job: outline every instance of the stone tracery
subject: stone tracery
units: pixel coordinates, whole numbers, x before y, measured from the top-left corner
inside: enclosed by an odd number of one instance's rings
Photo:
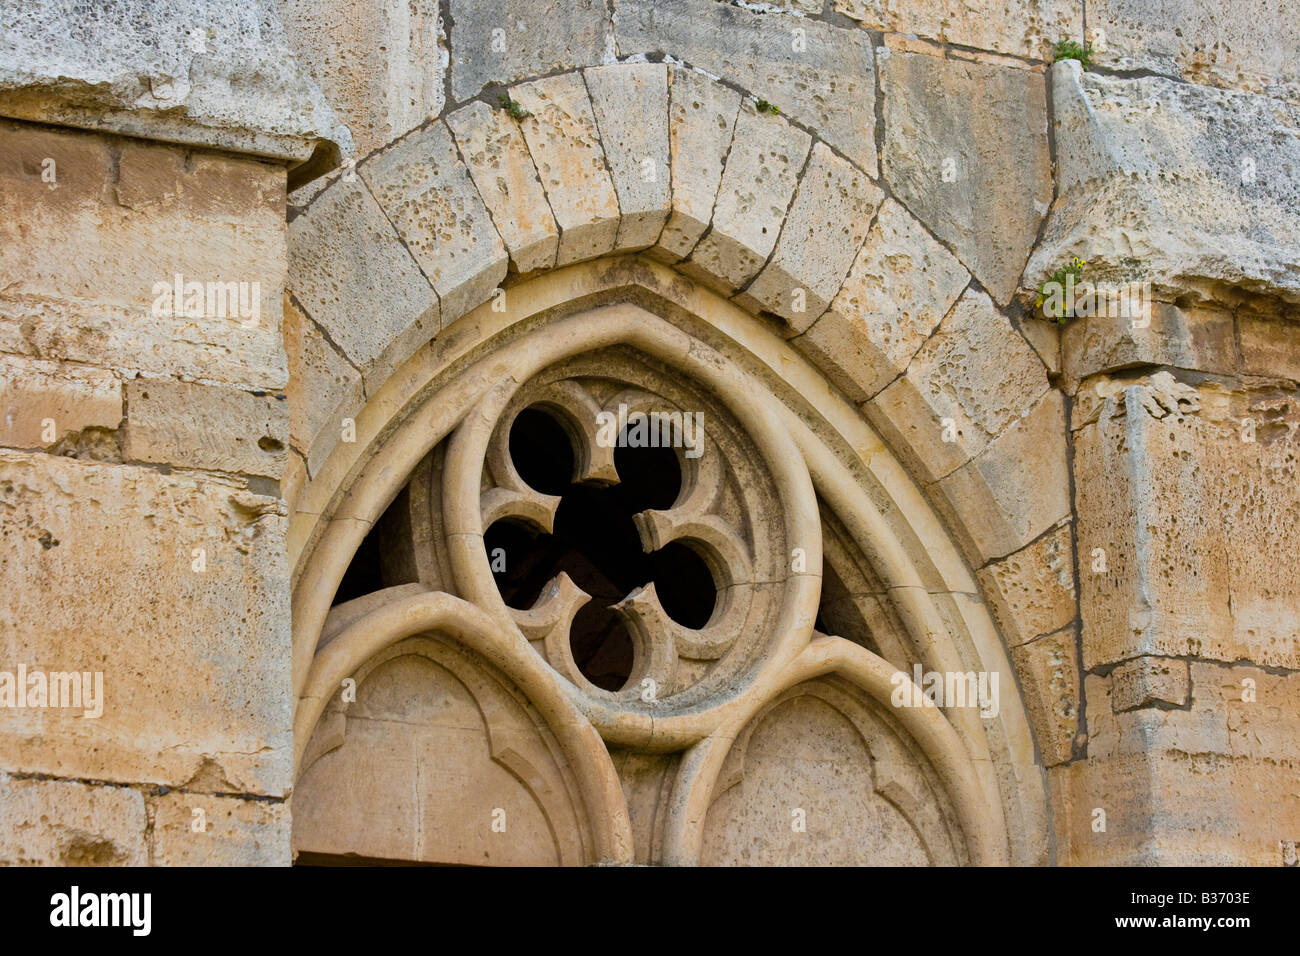
[[[549,329],[572,330],[559,346],[528,335],[495,348],[490,360],[511,374],[480,385],[480,400],[426,453],[405,493],[406,530],[425,550],[426,579],[391,590],[414,602],[432,586],[452,590],[486,613],[493,646],[510,646],[539,662],[568,699],[610,745],[653,751],[674,750],[727,739],[758,718],[753,707],[779,694],[791,672],[826,673],[825,664],[793,665],[807,656],[821,594],[821,507],[785,414],[735,363],[638,305],[608,305],[553,322]],[[635,411],[706,410],[703,453],[696,459],[677,452],[682,490],[669,505],[637,515],[641,545],[650,551],[686,539],[701,554],[720,592],[715,611],[703,628],[687,628],[672,619],[649,586],[619,602],[635,644],[635,664],[623,689],[611,692],[590,684],[573,659],[569,629],[584,596],[567,575],[556,575],[528,609],[508,606],[494,576],[484,534],[498,521],[527,522],[540,531],[552,530],[563,496],[544,494],[523,481],[510,453],[510,426],[521,412],[546,407],[572,440],[575,477],[607,483],[618,476],[614,450],[595,440],[599,413],[622,404]],[[902,717],[940,722],[932,727],[906,724],[902,740],[929,739],[940,754],[912,749],[912,757],[957,791],[954,805],[971,859],[995,859],[991,825],[971,768],[959,782],[956,768],[969,759],[944,716],[919,712]],[[663,780],[671,799],[657,846],[625,845],[624,852],[650,860],[685,862],[700,859],[703,817],[693,816],[691,793],[712,793],[710,761],[687,760]],[[856,654],[875,660],[874,694],[880,696],[894,667],[863,646],[896,646],[897,637],[859,634],[857,648],[842,638],[818,638],[839,645],[830,672]],[[314,665],[304,701],[328,690],[322,670]],[[664,374],[664,362],[686,363],[687,376]],[[642,699],[647,676],[660,692]],[[335,608],[330,617],[356,614],[345,604]],[[603,748],[592,759],[612,772]],[[845,549],[843,525],[837,522],[838,551]],[[595,843],[635,840],[625,833]],[[373,474],[393,474],[380,464]]]

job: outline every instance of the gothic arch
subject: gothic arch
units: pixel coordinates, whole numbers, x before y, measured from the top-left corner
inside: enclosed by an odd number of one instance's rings
[[[969,567],[1038,536],[1042,518],[984,486],[984,471],[970,468],[956,497],[905,465],[933,435],[926,414],[882,439],[855,404],[859,377],[900,376],[913,356],[890,347],[854,310],[863,237],[891,201],[852,163],[782,118],[759,116],[733,91],[693,73],[656,64],[622,64],[520,84],[510,95],[534,114],[518,124],[478,103],[411,135],[329,184],[291,225],[291,280],[303,354],[325,355],[294,384],[309,407],[295,438],[303,463],[297,487],[290,488],[297,752],[300,760],[338,683],[386,648],[420,634],[444,633],[486,658],[520,689],[553,732],[577,780],[593,858],[629,862],[636,852],[626,802],[605,743],[650,752],[684,752],[670,791],[662,844],[651,857],[677,863],[698,862],[704,822],[730,743],[765,706],[801,683],[834,674],[865,701],[888,706],[891,675],[916,663],[941,671],[987,671],[1001,674],[1001,713],[990,721],[967,709],[895,708],[900,730],[942,785],[963,839],[962,857],[978,864],[1045,860],[1045,787],[1008,655]],[[733,584],[760,583],[776,592],[764,640],[743,654],[721,651],[713,671],[652,706],[593,692],[546,663],[545,635],[572,618],[573,594],[560,587],[549,608],[530,619],[504,607],[479,544],[486,522],[474,494],[500,420],[518,391],[549,367],[627,349],[699,386],[750,442],[775,494],[771,538],[806,553],[807,563],[769,580],[735,563]],[[331,622],[331,603],[354,553],[425,457],[444,442],[452,468],[444,503],[453,593],[407,590],[351,623]],[[814,631],[822,592],[823,522],[834,528],[835,580],[867,580],[881,614],[851,640]],[[608,107],[619,84],[669,86],[666,115],[621,123]],[[729,175],[780,190],[748,204],[724,199]],[[663,156],[668,189],[639,189],[637,158]],[[500,496],[544,525],[550,504],[507,484]],[[1036,412],[1020,420],[1021,442],[1062,440]],[[726,142],[710,163],[706,127],[727,127]],[[320,368],[349,365],[319,392]],[[642,539],[677,532],[647,520]],[[815,340],[801,334],[815,323],[824,333]],[[727,565],[725,534],[714,556]]]

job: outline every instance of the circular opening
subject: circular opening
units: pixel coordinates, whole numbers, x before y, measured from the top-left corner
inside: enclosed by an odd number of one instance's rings
[[[650,556],[656,592],[665,611],[676,622],[687,628],[698,629],[706,625],[713,613],[717,598],[716,588],[708,566],[695,550],[675,540]]]
[[[534,490],[546,495],[562,495],[570,487],[575,469],[574,455],[568,434],[552,414],[538,407],[530,407],[519,412],[511,426],[509,440],[510,456],[519,475]]]
[[[627,447],[621,434],[619,444],[614,451],[614,463],[620,479],[620,493],[633,513],[644,510],[665,510],[672,507],[678,497],[682,484],[681,468],[676,452],[670,447]]]
[[[490,567],[503,600],[511,608],[526,610],[534,605],[542,589],[552,576],[550,557],[549,537],[519,522],[504,519],[496,522],[485,531],[483,539]]]
[[[576,665],[585,678],[597,687],[612,692],[621,690],[625,686],[633,668],[634,656],[633,642],[623,622],[611,608],[593,601],[584,606],[575,616],[570,632],[570,648]]]
[[[624,688],[634,668],[635,644],[621,617],[611,608],[629,593],[653,580],[665,610],[675,622],[695,629],[707,624],[718,597],[708,566],[695,550],[675,542],[652,554],[645,554],[632,517],[641,511],[670,509],[679,497],[683,480],[681,462],[672,447],[630,446],[625,432],[613,452],[620,481],[615,486],[573,483],[576,457],[567,430],[549,410],[534,406],[521,411],[512,423],[509,439],[511,458],[520,477],[536,491],[561,497],[551,535],[509,519],[496,522],[483,534],[487,557],[506,605],[520,610],[533,607],[548,582],[563,571],[592,599],[576,613],[570,629],[570,649],[580,673],[595,686],[611,692]]]

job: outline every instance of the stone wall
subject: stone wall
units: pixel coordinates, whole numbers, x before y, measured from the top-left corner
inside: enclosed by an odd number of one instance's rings
[[[281,0],[224,20],[206,5],[139,1],[133,18],[75,22],[56,43],[49,22],[30,16],[0,55],[0,368],[3,615],[0,666],[105,672],[105,715],[91,720],[51,711],[0,715],[0,858],[17,862],[289,862],[295,712],[329,602],[311,552],[346,542],[338,574],[374,519],[338,504],[415,397],[412,383],[486,329],[499,288],[546,301],[543,273],[606,258],[684,313],[723,315],[710,296],[746,311],[818,376],[812,406],[855,409],[881,509],[913,548],[940,629],[980,646],[984,618],[1026,730],[954,723],[972,759],[989,763],[985,795],[1030,833],[1009,833],[1001,852],[1016,863],[1278,863],[1300,825],[1297,570],[1289,542],[1300,508],[1294,475],[1300,357],[1298,12],[1282,0],[1252,0],[1248,16],[1208,2],[1088,4],[1093,63],[1052,62],[1055,41],[1084,35],[1082,4],[1060,0],[964,3],[791,0],[762,5],[700,0],[579,0],[556,8],[529,0]],[[1075,255],[1090,282],[1150,283],[1151,322],[1083,315],[1059,324],[1039,315],[1036,290]],[[154,283],[185,280],[259,283],[258,321],[155,315]],[[513,305],[502,322],[545,323],[546,307]],[[250,50],[251,86],[218,82]],[[594,297],[602,282],[573,271],[555,279]],[[883,607],[905,602],[892,584],[870,596]],[[629,794],[634,757],[617,758]],[[725,856],[709,830],[705,860]]]

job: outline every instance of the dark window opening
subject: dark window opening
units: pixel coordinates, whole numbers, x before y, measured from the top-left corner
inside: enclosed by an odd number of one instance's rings
[[[530,407],[521,411],[512,423],[509,439],[510,454],[516,470],[525,483],[536,491],[549,495],[562,495],[570,487],[575,470],[574,454],[568,434],[556,418],[542,409]]]
[[[335,606],[384,588],[379,528],[377,524],[367,535],[359,547],[341,581],[333,601]]]
[[[621,482],[612,486],[572,483],[574,453],[564,429],[546,412],[536,408],[522,411],[511,427],[510,445],[516,471],[538,492],[562,495],[552,534],[541,534],[504,519],[486,531],[484,543],[504,600],[509,606],[522,609],[533,606],[548,580],[563,571],[593,599],[577,613],[570,630],[571,651],[582,674],[595,685],[609,691],[623,688],[633,668],[633,642],[622,621],[611,608],[633,590],[654,581],[664,609],[674,621],[691,628],[701,628],[711,617],[716,601],[716,589],[707,565],[694,550],[675,541],[652,555],[644,552],[632,517],[641,510],[671,508],[681,490],[682,476],[677,454],[670,448],[615,448],[615,463]]]

